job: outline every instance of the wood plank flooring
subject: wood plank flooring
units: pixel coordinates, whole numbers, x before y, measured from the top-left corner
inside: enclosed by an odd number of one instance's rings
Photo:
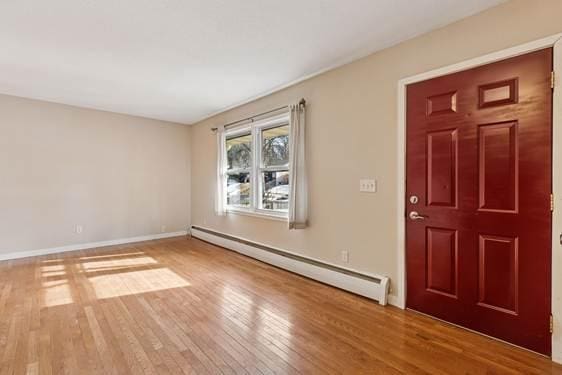
[[[195,239],[175,238],[0,263],[0,374],[294,374],[298,373],[319,374],[345,373],[350,374],[535,374],[562,373],[562,367],[543,357],[417,314],[392,307],[381,307],[377,303],[284,271]]]

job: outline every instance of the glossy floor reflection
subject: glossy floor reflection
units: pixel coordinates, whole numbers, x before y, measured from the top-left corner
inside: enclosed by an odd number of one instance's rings
[[[455,374],[514,373],[562,373],[562,368],[543,357],[407,311],[381,306],[374,302],[301,277],[197,240],[176,238],[129,245],[83,251],[0,263],[0,374],[104,374],[209,374],[248,373],[252,374],[401,373]]]

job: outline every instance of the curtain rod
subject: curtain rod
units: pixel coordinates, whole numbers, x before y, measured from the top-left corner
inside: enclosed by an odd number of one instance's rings
[[[286,105],[281,107],[264,112],[258,114],[247,118],[228,123],[224,125],[224,129],[225,128],[247,121],[254,122],[254,119],[265,115],[285,109],[289,107],[289,105]],[[299,106],[306,106],[306,101],[303,97],[299,102]],[[211,131],[215,132],[219,129],[217,127],[212,127]]]

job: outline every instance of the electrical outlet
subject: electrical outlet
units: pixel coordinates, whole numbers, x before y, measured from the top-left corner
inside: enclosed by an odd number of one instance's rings
[[[83,226],[79,224],[78,223],[75,227],[75,233],[77,234],[81,234],[83,231]]]
[[[165,233],[166,231],[166,225],[161,225],[161,233]]]
[[[366,192],[375,193],[377,189],[377,184],[376,180],[372,179],[361,179],[360,182],[360,192]]]
[[[349,252],[346,250],[342,251],[341,252],[341,260],[346,263],[350,262],[349,261]]]

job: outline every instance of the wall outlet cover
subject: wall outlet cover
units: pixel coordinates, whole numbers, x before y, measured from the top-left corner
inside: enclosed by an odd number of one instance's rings
[[[375,193],[377,189],[377,183],[375,179],[361,179],[360,182],[360,192],[366,192]]]
[[[349,261],[349,252],[346,250],[342,251],[341,252],[341,260],[346,263],[350,262]]]

